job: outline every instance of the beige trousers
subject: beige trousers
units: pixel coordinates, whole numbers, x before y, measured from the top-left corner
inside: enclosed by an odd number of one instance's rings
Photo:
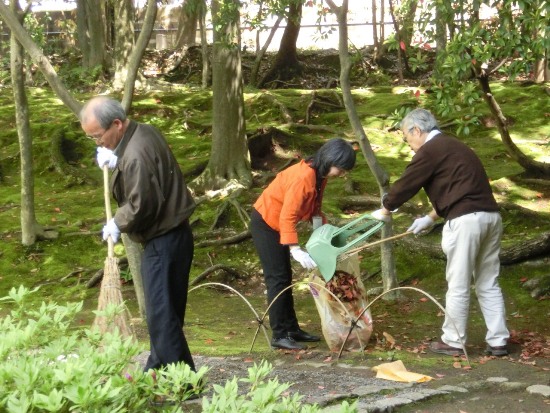
[[[467,337],[466,333],[469,309],[471,284],[473,280],[478,301],[487,327],[486,342],[493,347],[506,345],[509,335],[506,325],[504,299],[497,280],[500,268],[499,256],[502,233],[502,223],[500,214],[496,212],[475,212],[446,222],[442,233],[442,248],[447,257],[446,278],[448,285],[448,290],[446,294],[446,310],[447,314],[442,328],[443,332],[441,338],[443,342],[451,346],[461,348],[461,340],[466,343]]]

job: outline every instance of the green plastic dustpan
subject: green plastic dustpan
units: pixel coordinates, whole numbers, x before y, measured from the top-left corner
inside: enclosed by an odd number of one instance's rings
[[[337,259],[339,255],[344,253],[361,242],[365,241],[372,235],[379,231],[384,224],[384,222],[377,220],[368,214],[365,214],[342,227],[336,227],[329,224],[325,224],[313,231],[306,245],[306,249],[317,265],[320,272],[326,282],[330,281],[336,271]]]

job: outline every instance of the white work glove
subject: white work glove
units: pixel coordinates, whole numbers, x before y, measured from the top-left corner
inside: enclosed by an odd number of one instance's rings
[[[426,216],[414,220],[413,224],[407,229],[407,232],[413,232],[415,235],[426,229],[430,228],[434,223],[434,220],[428,215],[424,215]]]
[[[96,159],[99,166],[101,170],[106,163],[110,169],[114,169],[116,166],[118,158],[113,152],[113,151],[107,148],[101,147],[97,147],[97,155]]]
[[[109,220],[105,226],[103,228],[103,241],[107,241],[109,236],[111,236],[113,243],[117,243],[121,233],[113,218],[113,219]]]
[[[382,209],[379,209],[369,214],[372,216],[372,217],[380,221],[387,222],[389,222],[391,218],[391,214],[385,214]]]
[[[312,269],[317,267],[317,265],[308,253],[300,248],[301,247],[291,247],[290,251],[294,259],[299,262],[302,266],[304,268],[308,269]]]

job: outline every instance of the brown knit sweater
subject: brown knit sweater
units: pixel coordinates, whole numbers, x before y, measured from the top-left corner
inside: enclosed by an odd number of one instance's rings
[[[383,206],[390,211],[396,209],[411,198],[423,187],[438,215],[447,220],[478,211],[494,212],[498,211],[498,206],[493,196],[487,175],[481,162],[474,151],[454,137],[440,133],[420,147],[400,178],[392,185],[389,192],[383,199]]]

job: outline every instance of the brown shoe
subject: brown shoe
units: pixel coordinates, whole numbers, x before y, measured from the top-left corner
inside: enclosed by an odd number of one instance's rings
[[[442,342],[432,342],[430,345],[429,350],[434,353],[443,354],[451,356],[459,356],[464,355],[464,351],[460,348],[453,347],[446,344]]]
[[[500,357],[508,355],[508,351],[506,346],[490,346],[488,345],[485,351],[485,353],[489,355],[494,356]]]

